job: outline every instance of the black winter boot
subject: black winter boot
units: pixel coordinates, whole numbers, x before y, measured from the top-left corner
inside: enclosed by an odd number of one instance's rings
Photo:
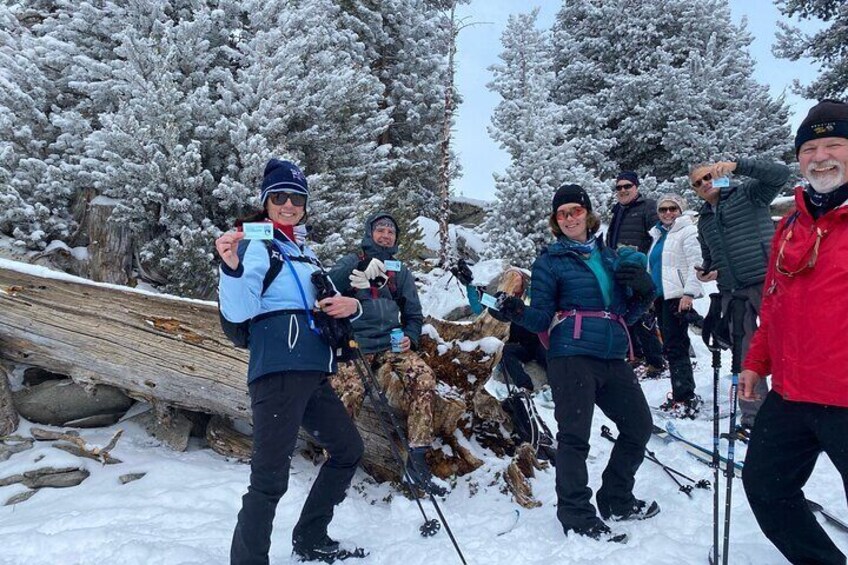
[[[332,563],[354,558],[364,558],[369,554],[364,549],[359,547],[349,548],[342,547],[340,543],[325,535],[323,540],[314,545],[307,545],[295,542],[293,545],[293,553],[300,562],[315,562]]]
[[[435,496],[444,496],[448,493],[447,489],[433,482],[433,478],[425,458],[425,454],[430,448],[425,446],[410,448],[409,455],[406,466],[409,474],[416,486],[426,492]]]

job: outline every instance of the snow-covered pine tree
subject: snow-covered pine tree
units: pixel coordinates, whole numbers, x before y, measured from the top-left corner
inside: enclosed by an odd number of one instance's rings
[[[817,79],[805,87],[796,81],[795,89],[806,98],[817,100],[828,98],[848,99],[848,18],[848,3],[838,0],[777,0],[775,3],[783,14],[790,18],[797,17],[802,20],[819,20],[829,24],[815,34],[806,34],[796,27],[783,22],[778,22],[779,29],[774,52],[778,57],[796,61],[802,58],[810,58],[820,66],[821,72]]]
[[[688,163],[729,156],[773,158],[787,155],[790,148],[787,108],[782,100],[773,100],[752,78],[753,62],[747,50],[752,40],[744,25],[733,24],[727,0],[643,2],[638,0],[568,0],[559,11],[554,28],[556,84],[554,88],[555,100],[565,108],[564,130],[596,141],[595,151],[578,151],[582,164],[602,177],[610,178],[620,169],[634,169],[642,176],[655,176],[660,183],[685,178]]]
[[[121,43],[114,51],[122,64],[112,66],[110,88],[126,95],[116,110],[99,115],[101,126],[88,137],[85,165],[97,191],[119,201],[111,220],[126,223],[136,239],[136,247],[142,267],[166,280],[167,291],[198,296],[210,296],[215,286],[213,239],[220,233],[207,213],[213,208],[214,177],[206,166],[203,141],[216,120],[213,89],[209,87],[215,76],[216,53],[207,40],[214,26],[210,7],[173,2],[164,9],[156,2],[134,4],[136,11],[121,36]]]
[[[365,215],[374,207],[387,165],[385,148],[377,144],[389,123],[389,111],[381,106],[382,84],[371,72],[364,45],[353,30],[344,27],[346,15],[333,0],[304,0],[299,2],[252,2],[248,12],[251,31],[239,49],[245,59],[236,80],[250,86],[246,96],[248,111],[240,120],[246,125],[241,135],[250,143],[264,145],[275,155],[287,154],[304,169],[310,184],[310,215],[318,250],[324,258],[333,259],[359,242]],[[255,130],[257,139],[250,135]]]
[[[416,217],[426,212],[431,215],[436,205],[435,184],[438,167],[438,144],[440,137],[439,119],[443,114],[445,79],[444,33],[442,24],[443,13],[426,0],[385,0],[360,2],[340,2],[345,27],[354,31],[363,45],[372,73],[383,85],[381,108],[389,112],[390,122],[379,138],[379,144],[384,150],[387,167],[381,179],[373,179],[370,188],[378,198],[374,202],[374,207],[390,211],[403,226],[412,226]],[[401,254],[407,258],[414,256],[413,246],[422,235],[418,229],[401,238]]]
[[[579,184],[594,193],[601,184],[577,161],[576,152],[582,143],[564,138],[561,130],[562,108],[551,99],[554,76],[549,32],[539,30],[536,26],[538,9],[527,14],[511,16],[502,35],[503,51],[500,56],[503,63],[492,67],[494,78],[489,87],[503,98],[494,111],[490,134],[510,156],[511,163],[504,175],[496,175],[496,199],[487,216],[484,227],[489,242],[487,257],[501,258],[512,264],[527,267],[532,263],[541,247],[551,239],[548,223],[552,196],[559,185],[566,183]]]

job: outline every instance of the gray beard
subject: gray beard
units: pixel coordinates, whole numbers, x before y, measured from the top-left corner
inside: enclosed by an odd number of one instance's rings
[[[821,194],[826,194],[832,192],[841,186],[844,182],[844,174],[839,174],[838,176],[824,179],[807,179],[811,187],[817,192]]]

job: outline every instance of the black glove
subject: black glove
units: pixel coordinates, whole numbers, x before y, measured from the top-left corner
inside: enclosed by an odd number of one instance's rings
[[[644,267],[633,263],[627,263],[620,266],[615,272],[614,276],[617,283],[632,289],[634,293],[644,296],[651,294],[654,289],[653,281],[650,275]]]
[[[510,321],[515,321],[521,319],[523,315],[525,306],[523,300],[499,290],[499,292],[495,295],[497,299],[496,307],[501,316]]]
[[[465,261],[460,258],[455,266],[450,269],[451,272],[463,286],[467,286],[471,284],[473,280],[473,273]]]
[[[730,349],[729,323],[722,316],[722,299],[720,293],[714,293],[709,295],[711,300],[709,310],[707,315],[704,319],[702,330],[702,338],[708,348]]]

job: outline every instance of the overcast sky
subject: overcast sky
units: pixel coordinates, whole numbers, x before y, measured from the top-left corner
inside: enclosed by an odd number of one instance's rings
[[[467,22],[487,22],[465,28],[459,35],[457,58],[457,86],[464,102],[459,108],[453,142],[464,171],[463,177],[455,182],[454,191],[458,195],[487,200],[495,199],[492,172],[503,172],[508,165],[508,157],[490,138],[487,131],[493,109],[499,101],[498,96],[488,90],[485,85],[492,79],[488,67],[499,62],[498,55],[501,51],[500,38],[510,13],[527,13],[534,5],[540,8],[538,20],[540,27],[549,28],[553,22],[557,11],[562,4],[561,0],[538,0],[531,2],[520,0],[472,0],[470,5],[461,7]],[[799,124],[813,102],[801,98],[791,93],[790,88],[793,79],[797,78],[807,84],[816,76],[816,69],[809,61],[793,62],[775,59],[770,51],[775,40],[776,22],[783,18],[771,0],[730,0],[734,20],[739,21],[747,15],[749,30],[755,38],[750,50],[756,62],[755,79],[762,84],[768,84],[774,96],[785,92],[792,114],[793,129]]]

